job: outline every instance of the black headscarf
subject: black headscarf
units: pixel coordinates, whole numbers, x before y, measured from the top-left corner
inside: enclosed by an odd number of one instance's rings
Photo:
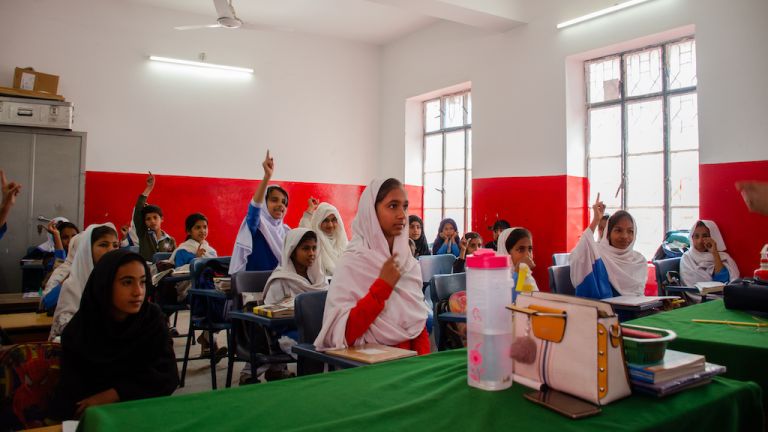
[[[426,237],[424,233],[424,225],[423,221],[419,216],[413,215],[409,215],[409,226],[416,221],[421,227],[421,234],[420,238],[414,241],[416,247],[415,248],[414,257],[418,257],[424,255],[431,255]]]
[[[71,418],[78,401],[114,387],[122,401],[146,398],[171,394],[178,385],[178,375],[175,357],[165,318],[159,308],[145,299],[139,311],[122,321],[115,321],[112,311],[113,284],[119,268],[125,264],[136,261],[143,265],[147,276],[146,284],[148,292],[151,284],[150,271],[141,255],[125,250],[114,250],[104,255],[95,266],[86,284],[78,311],[67,325],[62,335],[62,348],[61,377],[54,402],[54,415],[62,419]]]
[[[460,240],[457,223],[451,218],[446,218],[441,221],[439,226],[438,233],[432,247],[432,254],[437,254],[437,252],[442,246],[445,241],[440,237],[440,233],[442,232],[445,225],[450,223],[455,229],[456,233],[454,239],[455,244],[458,246],[460,244]],[[452,253],[449,249],[446,253]]]

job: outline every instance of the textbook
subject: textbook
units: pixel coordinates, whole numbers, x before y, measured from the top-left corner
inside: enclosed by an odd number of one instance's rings
[[[726,367],[711,363],[705,363],[703,371],[693,373],[664,382],[655,384],[639,381],[633,378],[631,382],[633,389],[638,392],[660,397],[676,393],[691,388],[701,386],[709,383],[714,376],[722,374],[726,372]]]
[[[701,294],[722,293],[726,284],[722,284],[724,283],[713,281],[706,282],[698,282],[693,285],[699,292]]]
[[[368,364],[376,363],[410,357],[418,355],[416,351],[408,350],[377,344],[363,344],[365,345],[351,347],[343,349],[325,351],[326,354],[344,358]]]
[[[625,308],[630,308],[644,310],[662,306],[663,300],[672,299],[677,299],[680,297],[674,296],[617,296],[615,297],[601,299],[600,301],[611,304],[613,306],[617,306]]]
[[[705,365],[705,357],[701,355],[685,353],[669,349],[667,349],[663,359],[660,363],[649,365],[644,365],[627,363],[629,375],[632,380],[654,384],[662,383],[696,373],[700,373],[704,371]]]
[[[286,306],[278,304],[276,305],[267,305],[257,306],[253,308],[253,313],[270,318],[290,318],[294,317],[294,308],[291,306]]]

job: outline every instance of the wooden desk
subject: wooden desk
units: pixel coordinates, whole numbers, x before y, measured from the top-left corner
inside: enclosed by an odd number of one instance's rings
[[[22,293],[0,293],[0,314],[4,314],[24,312],[35,312],[37,309],[40,301],[40,297],[30,298],[23,298]]]
[[[40,315],[31,311],[26,313],[20,313],[0,315],[0,329],[10,338],[12,343],[37,342],[47,340],[53,322],[53,318],[44,313]]]

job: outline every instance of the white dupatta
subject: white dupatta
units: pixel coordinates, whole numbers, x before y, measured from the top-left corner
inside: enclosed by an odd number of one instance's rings
[[[284,240],[287,233],[291,229],[287,225],[283,223],[283,219],[275,219],[269,213],[264,202],[258,203],[251,201],[249,205],[259,208],[259,230],[264,237],[271,251],[280,264]],[[233,274],[246,269],[248,258],[253,251],[253,240],[252,235],[247,225],[247,214],[242,222],[237,235],[234,248],[232,254],[229,272]],[[269,196],[270,189],[277,186],[270,186],[266,188],[265,197]]]
[[[327,203],[321,203],[312,215],[307,228],[313,230],[318,236],[319,255],[322,263],[324,273],[329,276],[333,276],[337,263],[347,246],[348,242],[347,236],[342,219],[336,207]],[[334,215],[337,220],[337,227],[332,236],[328,236],[320,227],[323,221],[330,215]]]
[[[328,290],[328,284],[321,265],[321,259],[317,258],[307,270],[309,281],[297,273],[293,262],[290,257],[304,235],[312,230],[304,228],[297,228],[292,230],[287,234],[282,254],[282,264],[273,271],[264,288],[264,303],[268,305],[280,303],[287,297],[293,297],[305,292]],[[318,242],[318,249],[323,248]],[[321,255],[319,249],[317,256]]]
[[[695,249],[691,239],[691,246],[684,254],[681,260],[680,267],[680,274],[683,284],[687,286],[692,286],[698,282],[712,281],[712,277],[714,272],[714,259],[711,252],[701,252]],[[739,278],[739,270],[734,260],[726,251],[727,247],[716,223],[710,220],[700,220],[706,225],[710,232],[710,236],[715,242],[723,265],[728,269],[729,275],[731,281]],[[696,227],[696,223],[691,229],[691,237]]]

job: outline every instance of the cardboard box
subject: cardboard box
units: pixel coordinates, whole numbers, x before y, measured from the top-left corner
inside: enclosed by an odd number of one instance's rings
[[[15,70],[13,86],[14,88],[57,95],[59,76],[34,71],[34,69],[30,67],[24,68],[17,68]]]

